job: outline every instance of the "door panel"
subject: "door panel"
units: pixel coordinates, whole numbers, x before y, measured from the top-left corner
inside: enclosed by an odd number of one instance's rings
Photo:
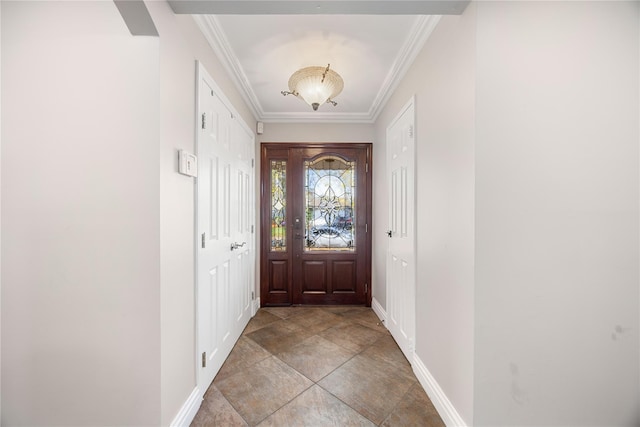
[[[337,261],[333,262],[332,281],[332,288],[333,292],[355,292],[354,284],[356,283],[356,274],[357,270],[355,261],[343,260],[345,261]]]
[[[272,260],[270,266],[270,286],[269,291],[272,293],[284,293],[288,292],[288,281],[289,276],[288,272],[289,268],[288,266],[288,262],[283,260]]]
[[[304,293],[326,293],[326,262],[322,261],[302,261],[302,282],[301,291]]]
[[[262,262],[261,305],[318,304],[351,304],[370,305],[370,271],[371,241],[368,229],[371,219],[371,201],[370,144],[263,144],[262,149]]]

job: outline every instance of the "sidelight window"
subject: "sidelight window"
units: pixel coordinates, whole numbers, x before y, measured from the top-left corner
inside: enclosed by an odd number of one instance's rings
[[[287,162],[283,160],[272,160],[271,163],[271,251],[286,251],[286,164]]]

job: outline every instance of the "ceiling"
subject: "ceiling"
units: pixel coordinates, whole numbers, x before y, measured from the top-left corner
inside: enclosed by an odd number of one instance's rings
[[[440,16],[425,12],[460,14],[468,2],[452,1],[360,1],[269,1],[265,0],[203,1],[176,0],[170,2],[174,12],[192,14],[215,52],[229,72],[257,120],[265,122],[323,122],[372,123],[438,22]],[[332,69],[344,78],[344,90],[334,99],[339,105],[324,104],[315,112],[303,101],[293,96],[284,97],[280,92],[288,89],[288,78],[298,69],[309,66],[326,66],[330,63]]]

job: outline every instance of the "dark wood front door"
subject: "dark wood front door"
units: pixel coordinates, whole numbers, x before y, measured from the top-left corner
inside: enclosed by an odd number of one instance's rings
[[[371,305],[370,279],[371,273],[371,240],[369,231],[371,220],[371,144],[295,144],[263,143],[261,161],[261,305],[313,304],[317,305],[338,304]]]

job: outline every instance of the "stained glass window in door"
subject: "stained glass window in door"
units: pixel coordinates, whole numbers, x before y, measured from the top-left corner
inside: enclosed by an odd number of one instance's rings
[[[325,156],[313,161],[304,161],[305,197],[305,251],[355,251],[356,212],[355,199],[356,186],[355,173],[355,161],[347,161],[337,156]]]
[[[282,160],[272,160],[271,163],[271,251],[286,251],[286,165],[286,161]]]

